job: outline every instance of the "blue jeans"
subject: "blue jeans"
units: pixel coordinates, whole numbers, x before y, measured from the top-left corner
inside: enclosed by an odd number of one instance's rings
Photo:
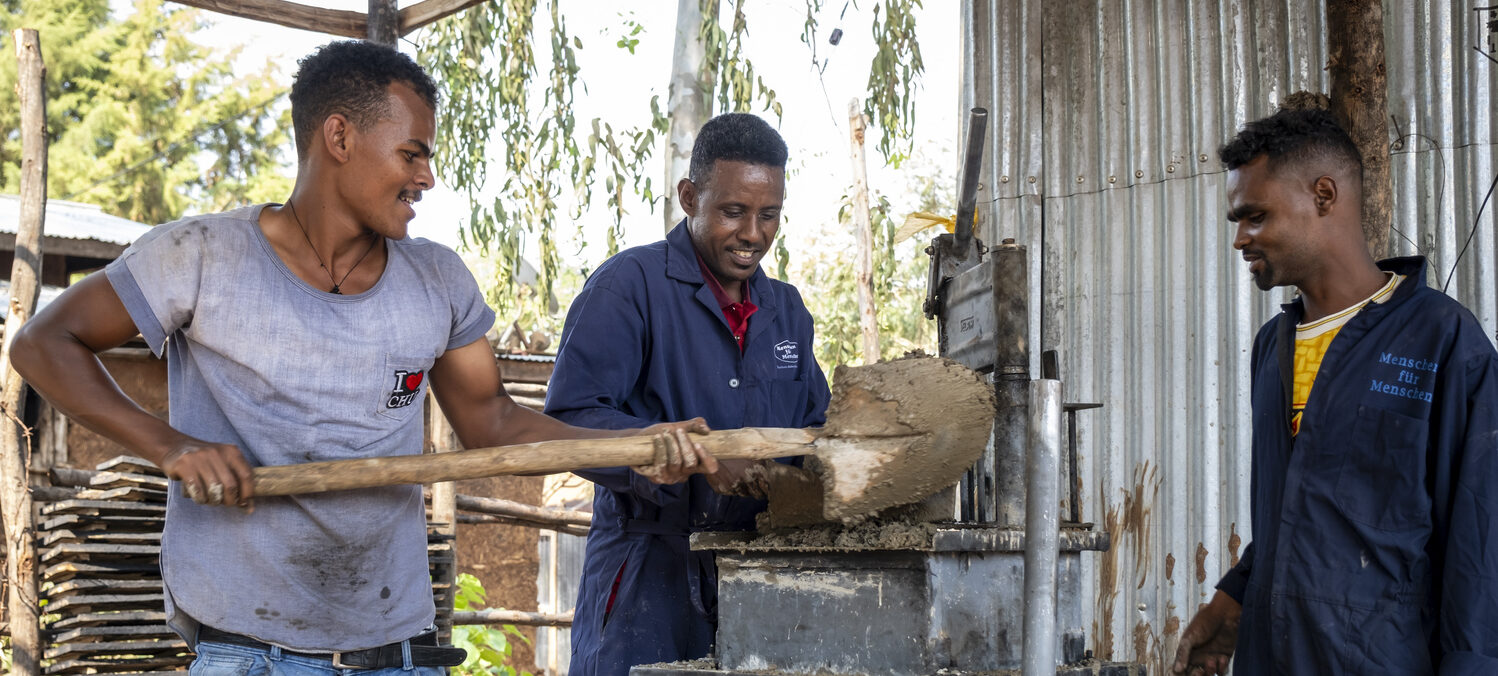
[[[412,666],[408,654],[405,666],[382,669],[334,668],[331,660],[284,654],[278,646],[265,650],[237,645],[200,640],[196,650],[197,656],[190,667],[189,676],[445,676],[447,668],[434,666]]]

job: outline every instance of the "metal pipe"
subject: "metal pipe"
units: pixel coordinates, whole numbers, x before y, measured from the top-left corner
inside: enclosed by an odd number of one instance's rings
[[[976,209],[976,195],[980,182],[984,143],[986,134],[988,111],[984,108],[976,107],[971,109],[967,127],[967,145],[962,167],[963,173],[959,187],[959,198],[954,237],[954,251],[959,258],[966,258],[973,236],[973,222]]]
[[[993,452],[990,473],[993,500],[996,505],[996,518],[985,520],[1006,527],[1022,527],[1025,521],[1026,487],[1027,390],[1030,381],[1029,320],[1029,283],[1026,248],[1009,239],[990,251],[989,262],[993,268],[993,284],[995,343],[993,380],[998,403],[993,434]]]
[[[1057,562],[1059,547],[1059,510],[1060,488],[1059,460],[1062,450],[1063,400],[1060,380],[1036,379],[1029,384],[1029,408],[1026,518],[1025,522],[1023,672],[1024,676],[1054,675],[1056,671],[1056,635]]]

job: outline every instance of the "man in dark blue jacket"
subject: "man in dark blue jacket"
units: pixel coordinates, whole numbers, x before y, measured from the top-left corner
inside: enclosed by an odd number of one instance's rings
[[[1259,289],[1294,284],[1300,295],[1257,333],[1252,354],[1252,542],[1181,636],[1174,673],[1222,674],[1232,658],[1235,674],[1498,674],[1498,413],[1498,354],[1473,315],[1452,299],[1427,286],[1423,257],[1397,258],[1374,263],[1361,234],[1361,158],[1354,144],[1326,111],[1285,111],[1248,125],[1219,153],[1228,170],[1229,220],[1238,224],[1235,240]]]
[[[830,391],[813,355],[813,322],[794,286],[767,277],[758,263],[775,238],[783,200],[787,148],[777,132],[752,114],[727,114],[707,122],[694,143],[689,176],[678,183],[678,198],[687,218],[659,242],[625,251],[607,261],[591,276],[569,310],[547,399],[546,412],[574,425],[618,429],[703,417],[713,429],[814,426],[823,424]],[[710,553],[689,552],[688,535],[700,531],[753,529],[755,515],[764,509],[764,472],[753,462],[722,460],[717,471],[671,485],[656,485],[624,468],[577,472],[595,483],[594,513],[574,618],[570,674],[621,676],[633,665],[701,658],[710,652],[716,628],[716,569]]]

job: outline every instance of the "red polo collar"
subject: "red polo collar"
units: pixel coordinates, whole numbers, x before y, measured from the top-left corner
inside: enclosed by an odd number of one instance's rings
[[[747,280],[741,284],[743,300],[735,303],[726,293],[718,279],[706,265],[699,253],[696,257],[704,280],[718,303],[721,311],[742,353],[744,349],[749,319],[759,308],[750,301],[750,287]]]

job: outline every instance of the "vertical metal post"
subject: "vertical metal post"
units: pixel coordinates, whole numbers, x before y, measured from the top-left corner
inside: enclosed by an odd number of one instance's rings
[[[1024,584],[1024,639],[1022,663],[1024,676],[1054,675],[1056,671],[1056,643],[1057,563],[1059,548],[1060,455],[1062,451],[1062,384],[1059,380],[1039,379],[1030,383],[1028,393],[1028,425],[1029,455],[1027,467]]]
[[[975,107],[970,110],[968,123],[966,128],[967,138],[961,180],[959,187],[959,201],[954,232],[954,251],[960,258],[967,258],[974,236],[973,222],[977,207],[977,193],[980,187],[982,163],[988,120],[988,111],[981,107]]]
[[[1030,380],[1029,325],[1027,252],[1025,247],[1007,238],[1003,243],[991,250],[996,336],[994,383],[998,403],[993,435],[994,452],[992,473],[993,489],[997,505],[996,523],[1003,526],[1018,527],[1024,525],[1026,500],[1024,479],[1026,462],[1027,390]]]

